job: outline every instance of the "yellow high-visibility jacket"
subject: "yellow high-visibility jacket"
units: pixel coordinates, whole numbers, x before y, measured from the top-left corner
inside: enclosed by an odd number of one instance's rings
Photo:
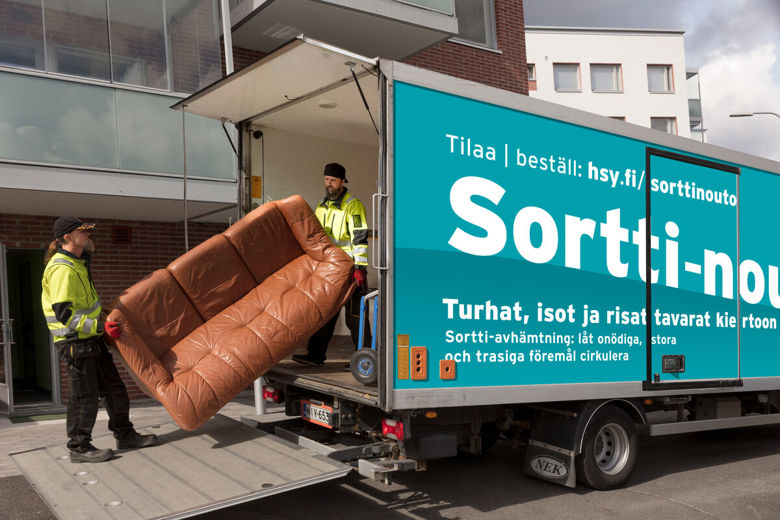
[[[359,200],[344,190],[338,199],[332,200],[326,197],[316,208],[315,214],[326,233],[331,239],[336,244],[352,258],[356,266],[366,267],[368,263],[368,229],[365,208]]]
[[[70,339],[82,339],[97,336],[103,333],[103,323],[98,319],[103,308],[90,276],[87,265],[88,252],[80,258],[60,248],[52,257],[45,268],[42,281],[42,306],[48,327],[55,343]]]

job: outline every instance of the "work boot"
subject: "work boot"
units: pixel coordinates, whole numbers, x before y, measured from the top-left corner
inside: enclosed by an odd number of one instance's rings
[[[124,450],[136,448],[141,448],[151,446],[157,443],[158,437],[154,434],[140,434],[134,430],[131,434],[117,440],[117,450]]]
[[[90,444],[85,447],[80,449],[79,451],[73,450],[70,451],[70,461],[73,463],[97,463],[106,461],[113,457],[114,451],[110,449],[99,449]]]
[[[292,356],[292,360],[299,363],[309,366],[322,367],[324,364],[324,360],[317,360],[310,354],[303,355],[297,354]]]

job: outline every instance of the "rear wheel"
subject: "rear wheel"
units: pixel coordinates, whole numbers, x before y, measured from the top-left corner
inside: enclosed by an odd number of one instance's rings
[[[614,406],[608,405],[595,412],[584,434],[582,451],[576,458],[577,477],[580,482],[595,489],[602,490],[612,489],[621,486],[629,477],[635,466],[639,446],[638,437],[634,423],[626,412]]]

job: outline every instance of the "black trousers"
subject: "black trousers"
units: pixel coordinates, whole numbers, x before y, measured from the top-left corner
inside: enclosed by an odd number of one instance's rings
[[[69,439],[67,446],[70,450],[82,451],[90,445],[92,437],[92,430],[96,421],[99,399],[102,398],[104,406],[109,416],[108,428],[113,432],[115,438],[120,439],[133,434],[134,428],[129,419],[129,397],[126,388],[119,375],[110,353],[100,339],[96,337],[95,341],[101,342],[99,355],[74,359],[66,345],[59,348],[60,356],[65,362],[69,381],[66,414],[66,426]]]
[[[338,313],[330,320],[310,338],[307,348],[310,356],[314,361],[323,362],[326,358],[326,353],[330,339],[331,339],[340,313]],[[353,293],[350,299],[344,306],[345,314],[345,322],[351,334],[353,345],[357,348],[359,341],[359,333],[360,299],[367,293],[367,289],[358,287]],[[364,346],[370,348],[371,334],[369,316],[366,316],[364,324]],[[367,312],[371,307],[367,305]]]

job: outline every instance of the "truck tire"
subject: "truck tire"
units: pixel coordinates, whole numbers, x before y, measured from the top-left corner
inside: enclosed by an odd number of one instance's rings
[[[633,471],[637,458],[639,445],[637,432],[633,421],[626,412],[614,406],[608,405],[598,410],[591,419],[583,436],[582,452],[575,459],[577,480],[583,484],[598,490],[614,489],[624,484]]]
[[[377,358],[376,351],[372,349],[363,348],[354,352],[350,361],[351,372],[354,378],[359,382],[365,385],[372,385],[376,383],[377,379]]]

